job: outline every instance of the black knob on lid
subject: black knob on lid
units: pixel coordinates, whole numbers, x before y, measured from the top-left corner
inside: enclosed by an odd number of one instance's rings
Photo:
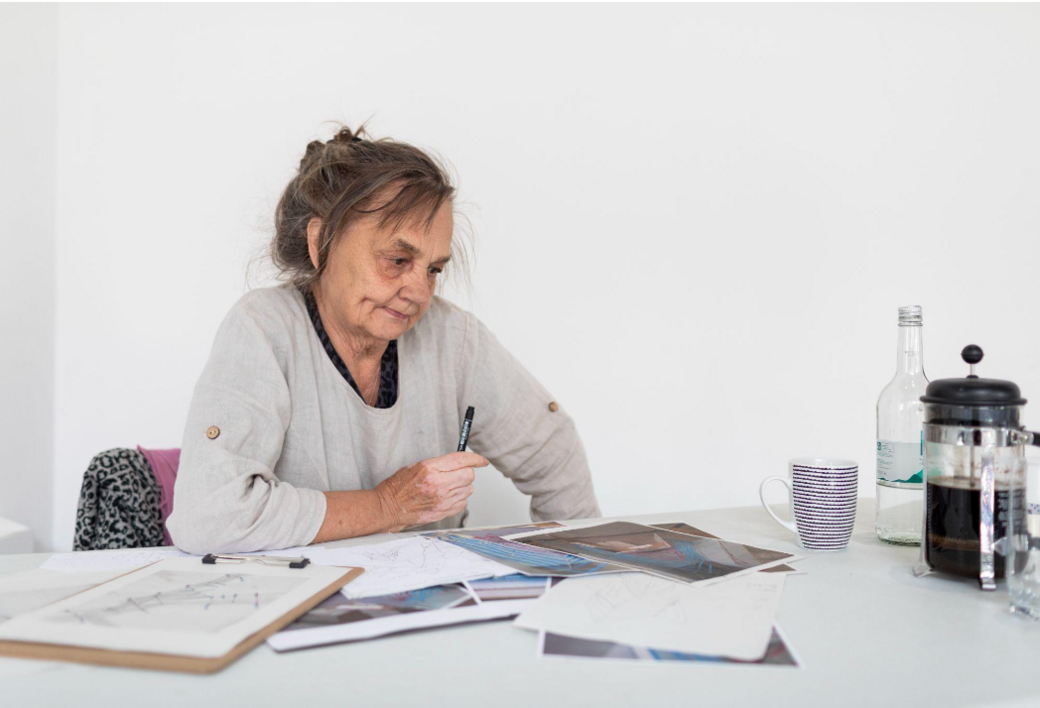
[[[925,412],[925,422],[969,426],[1018,428],[1019,407],[1026,403],[1018,386],[1011,381],[981,378],[974,374],[974,368],[983,358],[983,349],[973,344],[964,347],[961,353],[963,360],[971,366],[972,372],[965,378],[940,379],[931,382],[920,400],[927,405]]]
[[[967,363],[971,365],[977,364],[982,360],[984,353],[981,347],[972,344],[965,347],[961,353],[962,359]]]

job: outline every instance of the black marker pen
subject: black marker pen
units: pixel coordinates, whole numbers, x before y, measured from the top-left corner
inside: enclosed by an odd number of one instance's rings
[[[460,437],[457,451],[460,452],[465,451],[470,433],[474,410],[474,406],[469,406],[467,410],[460,434]]]

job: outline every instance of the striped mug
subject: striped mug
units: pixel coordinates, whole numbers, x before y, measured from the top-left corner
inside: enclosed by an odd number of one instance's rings
[[[760,498],[766,510],[776,521],[796,535],[800,546],[808,550],[831,551],[843,550],[847,547],[855,520],[858,486],[858,466],[856,462],[836,458],[804,457],[790,460],[788,477],[773,476],[765,479],[760,486]],[[788,487],[791,522],[780,518],[765,501],[764,490],[768,483],[778,481]]]

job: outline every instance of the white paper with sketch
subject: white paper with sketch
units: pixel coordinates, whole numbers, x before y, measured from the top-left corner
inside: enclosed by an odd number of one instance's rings
[[[470,580],[515,574],[514,569],[482,557],[446,542],[420,536],[411,536],[377,544],[321,549],[311,558],[314,563],[330,565],[364,567],[365,573],[340,591],[349,598],[358,598],[385,595]]]
[[[115,570],[73,573],[57,572],[37,569],[0,577],[0,625],[18,615],[34,611],[94,586],[117,577],[125,571]]]
[[[208,658],[220,657],[253,634],[260,631],[349,572],[342,568],[315,566],[295,569],[251,563],[233,567],[203,564],[196,558],[178,558],[161,561],[0,625],[0,639],[38,642],[113,650],[152,652]]]
[[[186,557],[190,555],[170,546],[169,548],[156,548],[90,551],[54,554],[41,565],[40,569],[70,572],[121,570],[131,570],[170,558]]]
[[[521,614],[515,622],[516,626],[571,636],[674,651],[751,660],[760,659],[767,650],[784,583],[784,574],[753,573],[708,586],[692,586],[642,573],[621,573],[572,578],[556,585]]]

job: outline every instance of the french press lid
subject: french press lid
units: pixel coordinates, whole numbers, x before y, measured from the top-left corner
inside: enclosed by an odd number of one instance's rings
[[[1028,401],[1022,397],[1019,387],[1010,381],[977,377],[975,367],[983,358],[983,350],[976,345],[968,345],[961,352],[962,359],[970,365],[969,374],[966,378],[939,379],[930,383],[920,400],[925,404],[925,422],[944,425],[957,425],[967,427],[994,427],[1019,429],[1019,408]]]

